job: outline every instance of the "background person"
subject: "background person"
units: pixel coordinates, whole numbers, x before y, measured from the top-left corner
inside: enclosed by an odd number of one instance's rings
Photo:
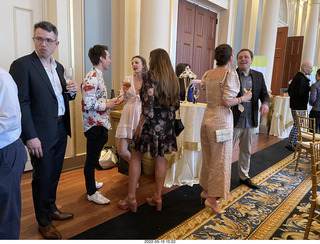
[[[21,188],[20,190],[21,177],[24,170],[27,159],[27,154],[22,141],[20,138],[21,130],[21,117],[20,106],[18,98],[18,92],[17,87],[10,74],[0,67],[0,239],[19,239],[20,232],[21,212]]]
[[[84,170],[85,181],[87,193],[87,199],[98,204],[109,204],[110,200],[103,196],[98,190],[99,186],[97,186],[95,179],[95,169],[98,164],[101,151],[108,140],[108,130],[112,130],[109,115],[109,109],[116,109],[118,101],[115,99],[108,101],[107,90],[103,77],[103,71],[108,69],[111,63],[108,47],[103,45],[95,45],[89,49],[88,55],[93,66],[89,72],[87,73],[85,78],[81,85],[82,99],[82,118],[84,135],[87,139],[86,147],[87,152]]]
[[[304,62],[301,66],[301,70],[294,76],[290,84],[288,89],[288,93],[290,97],[290,106],[292,115],[294,122],[293,126],[290,132],[287,143],[285,147],[290,150],[294,151],[295,149],[298,133],[297,119],[297,115],[302,116],[307,116],[307,107],[309,99],[310,85],[309,86],[310,79],[305,75],[310,75],[312,71],[312,64],[308,62]]]
[[[118,138],[118,145],[117,149],[120,156],[128,162],[130,163],[131,159],[131,153],[128,149],[129,142],[133,137],[136,128],[140,118],[141,112],[141,105],[140,92],[143,82],[142,75],[147,72],[147,65],[146,61],[143,57],[139,56],[134,56],[131,61],[134,75],[125,77],[124,83],[130,83],[130,88],[127,89],[124,84],[120,94],[123,95],[125,104],[122,111],[120,120],[117,129],[115,137]]]
[[[171,64],[170,58],[167,52],[162,49],[156,49],[150,52],[149,65],[150,71],[143,77],[143,84],[140,95],[142,102],[142,112],[134,137],[134,146],[132,150],[132,158],[129,167],[129,181],[128,194],[126,198],[118,202],[118,207],[122,209],[129,209],[134,212],[137,210],[136,193],[136,186],[141,173],[141,160],[145,152],[149,154],[155,159],[155,188],[153,196],[146,199],[147,203],[151,206],[155,206],[159,212],[162,208],[162,200],[161,195],[166,173],[166,161],[164,157],[166,153],[170,153],[177,150],[177,146],[176,137],[174,129],[175,117],[175,113],[180,104],[179,99],[179,82],[177,77]]]
[[[252,99],[248,102],[242,103],[244,111],[240,111],[237,105],[232,108],[234,119],[233,147],[239,138],[239,149],[238,170],[238,174],[240,179],[240,183],[246,185],[251,188],[256,189],[260,187],[251,181],[249,174],[250,167],[251,149],[252,141],[256,133],[259,120],[258,119],[258,109],[262,116],[268,113],[270,100],[262,73],[251,69],[251,65],[253,61],[253,54],[251,50],[247,49],[241,49],[237,55],[237,64],[238,66],[237,71],[240,82],[240,90],[238,97],[243,95],[249,88],[252,93]],[[259,110],[259,100],[260,100],[262,104]]]
[[[217,142],[215,136],[216,130],[227,129],[233,129],[233,117],[230,107],[241,103],[247,101],[251,98],[251,93],[249,92],[236,99],[240,86],[236,71],[231,69],[234,58],[232,48],[227,44],[222,44],[215,48],[215,58],[217,67],[208,71],[202,76],[201,87],[205,92],[207,101],[207,105],[201,126],[201,145],[203,158],[199,182],[203,189],[200,197],[206,198],[205,205],[209,207],[216,213],[222,213],[217,201],[217,197],[227,198],[229,194],[230,189],[232,154],[232,134],[230,134],[230,139],[222,142]]]
[[[191,71],[191,66],[189,64],[185,63],[179,63],[176,67],[176,68],[175,72],[179,80],[180,90],[180,100],[183,101],[185,100],[185,91],[186,93],[184,80],[183,78],[179,78],[180,74],[184,72],[182,71]],[[193,99],[193,96],[192,97]]]
[[[315,118],[316,120],[316,132],[319,133],[320,131],[320,69],[318,69],[316,73],[316,81],[313,85],[312,83],[311,89],[309,103],[312,107],[309,117],[311,118]]]
[[[67,86],[64,76],[64,68],[59,62],[55,61],[52,55],[59,44],[57,28],[49,22],[44,21],[34,24],[34,35],[33,40],[36,50],[32,53],[16,60],[11,64],[10,73],[17,84],[22,116],[22,132],[21,137],[27,147],[30,154],[33,171],[32,189],[35,212],[38,223],[38,230],[46,239],[60,239],[61,235],[52,224],[52,219],[57,220],[64,220],[72,218],[74,214],[61,212],[56,205],[56,192],[63,164],[67,142],[67,135],[71,136],[69,104],[69,100],[73,100],[78,89],[78,84],[74,81],[70,81]],[[66,94],[65,90],[71,92]]]

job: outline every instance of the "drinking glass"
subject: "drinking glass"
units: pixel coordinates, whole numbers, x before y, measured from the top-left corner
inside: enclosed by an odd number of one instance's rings
[[[200,92],[199,88],[195,87],[194,87],[193,91],[193,95],[195,103],[196,105],[197,103],[197,99],[199,98]]]
[[[130,81],[123,81],[123,85],[127,91],[131,86],[131,85]]]
[[[73,68],[71,67],[69,67],[65,69],[65,75],[66,83],[68,86],[68,83],[74,80],[74,75]],[[65,91],[65,93],[70,93],[69,91]]]
[[[252,81],[249,81],[247,85],[248,86],[244,88],[245,93],[250,92],[252,92]],[[250,102],[251,99],[247,101],[248,102]]]

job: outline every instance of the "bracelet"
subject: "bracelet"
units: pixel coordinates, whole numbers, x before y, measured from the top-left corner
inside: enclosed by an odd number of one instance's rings
[[[243,103],[241,96],[240,98],[239,96],[241,103]]]

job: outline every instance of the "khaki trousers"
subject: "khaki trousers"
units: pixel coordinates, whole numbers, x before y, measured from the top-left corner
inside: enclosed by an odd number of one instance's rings
[[[256,127],[252,127],[250,128],[234,128],[233,135],[233,148],[238,138],[239,140],[239,149],[238,170],[238,174],[241,180],[246,180],[244,179],[250,178],[249,173],[250,168],[251,148],[252,141],[254,136],[255,136],[257,128]]]

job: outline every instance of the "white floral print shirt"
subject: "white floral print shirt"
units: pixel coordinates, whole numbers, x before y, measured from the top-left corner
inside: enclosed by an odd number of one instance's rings
[[[108,100],[107,93],[107,89],[103,77],[103,73],[99,70],[93,67],[88,73],[85,78],[81,85],[82,99],[82,111],[83,131],[85,132],[94,126],[104,126],[106,129],[111,130],[111,126],[109,114],[109,109],[106,108],[106,104]]]

